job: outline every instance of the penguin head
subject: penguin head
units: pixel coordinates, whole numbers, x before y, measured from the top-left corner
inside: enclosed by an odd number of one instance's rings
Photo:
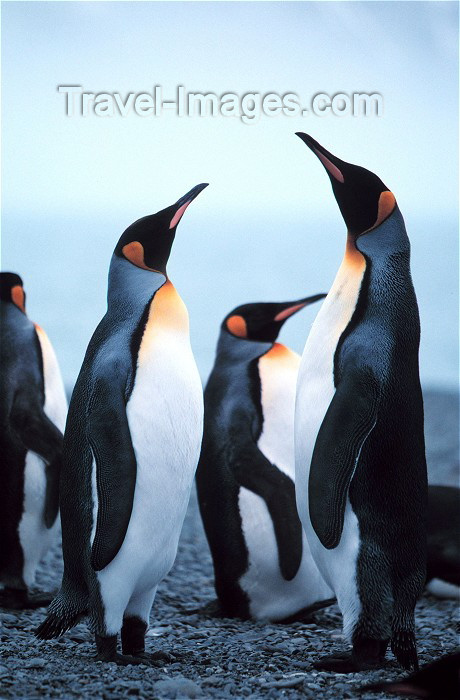
[[[395,198],[378,176],[366,169],[343,161],[330,153],[310,136],[300,131],[295,134],[300,137],[319,159],[325,168],[331,181],[333,191],[349,233],[356,238],[362,234],[370,231],[380,225],[392,212],[396,206]]]
[[[318,294],[300,300],[275,303],[252,303],[239,306],[226,316],[222,324],[222,330],[231,335],[242,339],[259,342],[275,342],[282,326],[288,318],[306,306],[324,298],[326,294]]]
[[[15,273],[9,272],[0,272],[0,300],[13,303],[25,314],[25,300],[26,296],[23,287],[23,282],[20,276]]]
[[[120,258],[125,259],[137,267],[142,269],[165,273],[167,264],[175,236],[177,226],[188,206],[207,185],[207,183],[203,183],[194,187],[174,204],[152,215],[146,216],[137,220],[126,229],[119,240],[115,249],[114,254]]]

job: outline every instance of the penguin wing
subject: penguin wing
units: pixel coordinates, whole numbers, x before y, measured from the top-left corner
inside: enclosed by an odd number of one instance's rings
[[[377,419],[378,398],[377,383],[372,375],[366,373],[356,374],[345,375],[340,382],[324,418],[316,439],[310,470],[308,491],[310,518],[313,527],[324,548],[333,549],[339,544],[342,532],[347,495],[350,483],[359,461],[363,445],[375,426]]]
[[[232,454],[230,460],[234,477],[242,487],[246,488],[259,496],[265,501],[273,523],[277,545],[280,569],[284,579],[289,581],[294,578],[300,566],[302,555],[302,526],[297,512],[294,483],[288,476],[266,458],[254,441],[250,433],[241,429],[232,443],[232,450],[239,450]]]
[[[59,484],[62,462],[62,454],[63,436],[61,432],[45,413],[40,405],[31,405],[26,395],[18,394],[15,399],[10,416],[11,424],[25,447],[39,455],[45,462],[46,489],[45,493],[44,516],[45,525],[48,529],[52,527],[57,517],[59,506]]]
[[[96,464],[96,475],[98,502],[96,530],[91,552],[91,564],[94,570],[99,571],[106,567],[115,557],[123,543],[131,516],[136,480],[137,465],[126,413],[126,403],[119,379],[114,368],[113,377],[107,376],[100,378],[96,381],[90,401],[88,421],[89,431],[89,440]]]

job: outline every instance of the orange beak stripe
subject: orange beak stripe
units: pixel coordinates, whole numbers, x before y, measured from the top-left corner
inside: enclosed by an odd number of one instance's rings
[[[296,304],[280,312],[275,316],[274,321],[282,321],[286,319],[297,311],[304,307],[306,303],[299,303],[301,304]]]

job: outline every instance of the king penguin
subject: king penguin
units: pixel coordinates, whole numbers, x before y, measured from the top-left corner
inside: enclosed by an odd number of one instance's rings
[[[419,375],[418,353],[420,333],[419,314],[410,272],[410,246],[403,219],[394,196],[377,176],[366,169],[339,160],[306,134],[298,134],[324,165],[348,230],[345,255],[334,282],[314,322],[306,342],[298,378],[295,419],[296,491],[298,508],[316,564],[336,596],[343,616],[344,637],[353,644],[352,653],[320,659],[318,667],[339,672],[352,672],[383,665],[388,641],[398,661],[406,668],[418,667],[414,626],[414,608],[425,582],[427,481],[423,423],[423,403]]]
[[[61,510],[63,541],[64,573],[61,589],[48,610],[48,616],[35,633],[42,639],[55,638],[73,626],[83,614],[89,614],[90,626],[95,634],[98,660],[115,662],[120,665],[147,663],[166,657],[161,651],[148,655],[145,651],[145,636],[157,586],[173,565],[200,451],[203,419],[203,395],[201,383],[190,345],[188,311],[165,271],[178,224],[190,203],[207,185],[199,184],[168,208],[136,221],[124,231],[115,248],[109,270],[107,311],[90,341],[71,400],[64,440],[64,460],[61,484]],[[121,630],[122,654],[117,653],[117,636]]]
[[[52,597],[45,595],[28,595],[28,589],[34,584],[37,567],[41,559],[56,540],[59,528],[58,507],[63,435],[67,410],[66,396],[56,356],[46,333],[27,317],[25,307],[25,294],[22,280],[16,273],[4,272],[0,274],[1,341],[0,348],[1,369],[0,374],[1,465],[0,472],[0,582],[4,587],[0,592],[0,606],[19,609],[48,605]]]
[[[323,298],[323,293],[303,299],[279,303],[255,303],[239,306],[226,316],[221,326],[214,366],[205,390],[205,423],[202,449],[197,475],[199,505],[214,564],[215,585],[222,615],[232,617],[279,620],[330,604],[332,595],[313,561],[296,509],[294,482],[294,421],[295,391],[300,356],[276,341],[283,323],[300,309]]]

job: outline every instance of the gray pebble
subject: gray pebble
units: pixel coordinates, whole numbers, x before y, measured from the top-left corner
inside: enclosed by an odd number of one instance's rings
[[[243,697],[252,700],[328,700],[357,699],[356,687],[370,683],[406,676],[388,651],[386,668],[359,674],[344,675],[316,671],[311,664],[321,656],[344,650],[346,646],[341,639],[332,639],[342,624],[337,606],[315,613],[315,625],[300,622],[284,625],[211,617],[209,613],[188,615],[186,609],[201,608],[215,598],[211,558],[199,517],[196,495],[193,491],[180,542],[176,566],[160,585],[150,621],[152,634],[147,640],[147,652],[159,647],[173,656],[173,664],[161,664],[157,667],[139,666],[121,667],[94,661],[94,639],[84,620],[56,641],[40,642],[34,638],[33,631],[44,619],[44,609],[17,613],[0,611],[3,658],[0,662],[0,696],[12,700],[20,697],[38,700],[42,697],[51,700],[64,699],[124,700],[129,697],[156,700],[199,698],[206,700],[236,700]],[[455,649],[457,640],[454,623],[459,617],[457,601],[425,596],[417,603],[416,618],[421,665]],[[59,546],[46,557],[39,570],[38,584],[44,591],[59,588],[62,573],[62,560]],[[456,430],[449,438],[438,441],[446,467],[455,460]],[[427,421],[428,458],[435,453],[429,442],[433,440],[428,406]],[[444,408],[451,402],[453,413],[456,399],[443,394],[441,403]],[[431,408],[442,416],[436,397],[432,393]],[[374,696],[367,694],[362,699],[371,700]]]
[[[169,698],[196,698],[202,695],[200,687],[195,683],[189,679],[182,677],[175,677],[175,678],[157,681],[154,685],[154,691],[162,697]]]
[[[43,658],[39,657],[34,657],[32,658],[27,660],[22,664],[24,668],[29,668],[40,669],[45,668],[46,664],[46,662]]]

